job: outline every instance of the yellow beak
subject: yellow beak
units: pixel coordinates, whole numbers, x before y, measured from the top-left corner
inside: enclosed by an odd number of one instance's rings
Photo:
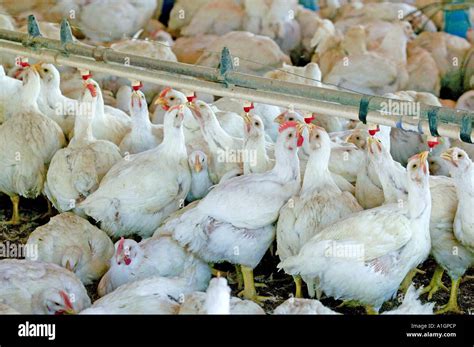
[[[72,267],[69,261],[70,260],[68,260],[65,265],[65,268],[70,271],[72,271]]]
[[[278,116],[274,119],[274,123],[275,122],[279,124],[282,124],[284,120],[284,115],[282,114]]]
[[[429,154],[429,151],[424,151],[419,154],[420,165],[425,173],[427,172],[427,166],[426,168],[427,163],[427,159]]]
[[[31,69],[32,68],[37,72],[40,74],[41,74],[41,67],[43,63],[42,62],[38,62],[38,63],[31,65]]]
[[[200,161],[196,161],[194,165],[194,169],[196,173],[198,173],[202,170],[202,166]]]
[[[297,122],[296,128],[299,134],[302,134],[303,130],[306,126],[306,124],[299,122]],[[310,128],[310,132],[311,130],[313,128]]]
[[[440,155],[441,158],[450,162],[454,162],[453,155],[452,157],[453,149],[451,148],[447,150]]]
[[[166,99],[165,99],[161,97],[159,97],[159,98],[155,100],[154,105],[167,105]]]
[[[67,309],[63,312],[66,314],[71,315],[75,315],[76,313],[76,311],[72,309]]]
[[[245,113],[243,117],[245,124],[250,124],[252,120],[249,114]]]

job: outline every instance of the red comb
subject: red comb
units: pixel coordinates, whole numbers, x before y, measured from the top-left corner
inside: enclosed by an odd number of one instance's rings
[[[97,96],[97,92],[95,86],[92,84],[90,83],[86,85],[86,87],[90,92],[93,97],[96,97]]]
[[[65,292],[61,290],[60,289],[59,293],[61,297],[64,301],[66,308],[70,310],[73,310],[73,306],[70,300],[69,295]]]
[[[311,115],[311,116],[304,118],[304,120],[306,124],[310,124],[315,118],[314,114]]]
[[[251,110],[254,109],[254,105],[252,101],[250,105],[251,106],[244,106],[243,109],[245,113],[247,113]]]
[[[297,124],[299,124],[295,121],[287,121],[279,127],[279,131],[280,133],[287,129],[291,127],[293,127],[297,129]],[[301,147],[303,143],[304,139],[302,135],[298,132],[297,145],[299,147]]]
[[[27,62],[19,62],[18,65],[19,66],[23,68],[29,67],[31,65]]]
[[[293,127],[297,128],[297,122],[295,121],[288,121],[279,126],[279,133],[280,133],[288,128]]]
[[[159,97],[163,98],[164,97],[165,97],[168,92],[172,90],[172,88],[170,87],[166,87],[168,88],[163,89],[159,95]]]

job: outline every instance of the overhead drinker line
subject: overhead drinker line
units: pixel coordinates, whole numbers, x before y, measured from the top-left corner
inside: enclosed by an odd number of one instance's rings
[[[338,117],[394,127],[399,127],[433,136],[444,136],[470,143],[474,140],[474,133],[473,129],[474,113],[465,111],[420,104],[416,114],[386,112],[386,105],[408,102],[386,98],[293,83],[265,78],[239,72],[234,69],[231,53],[227,48],[222,49],[219,69],[182,63],[154,59],[117,52],[109,48],[90,46],[74,42],[69,23],[65,18],[61,24],[61,41],[42,37],[36,20],[32,14],[28,19],[28,33],[23,33],[0,29],[0,51],[38,59],[46,62],[86,69],[146,82],[208,93],[219,96],[227,96],[289,108],[293,108]]]

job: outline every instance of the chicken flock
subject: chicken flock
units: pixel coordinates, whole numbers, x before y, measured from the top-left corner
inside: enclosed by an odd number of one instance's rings
[[[470,280],[465,276],[474,263],[474,144],[376,124],[366,124],[301,110],[177,89],[0,53],[0,193],[11,200],[12,214],[10,221],[2,221],[1,243],[7,242],[9,233],[25,221],[21,201],[39,198],[35,203],[48,205],[49,221],[29,234],[25,247],[35,251],[19,259],[0,259],[0,312],[6,314],[341,314],[319,301],[330,297],[342,301],[342,305],[360,305],[369,313],[404,314],[432,314],[436,309],[431,297],[440,289],[450,291],[449,299],[436,313],[463,313],[458,303],[458,289]],[[60,18],[68,16],[79,44],[104,46],[119,52],[218,68],[221,48],[228,47],[238,71],[294,83],[388,97],[395,103],[420,103],[474,111],[474,79],[468,80],[462,68],[470,58],[471,42],[438,30],[440,18],[404,17],[417,8],[404,3],[352,1],[330,1],[318,13],[299,6],[296,0],[176,0],[167,27],[158,21],[159,9],[156,0],[82,1],[31,1],[29,8],[10,1],[0,12],[0,28],[25,31],[25,18],[34,12],[44,36],[58,39]],[[263,303],[277,298],[261,295],[255,270],[265,256],[272,260],[273,272],[293,276],[294,290],[284,302],[270,310]],[[412,280],[429,257],[438,265],[428,286],[416,288]],[[392,311],[381,306],[401,293],[403,298]],[[444,272],[451,278],[449,287],[442,282]],[[241,291],[233,297],[229,284]],[[99,18],[105,10],[110,14],[106,21]],[[98,300],[90,298],[91,285]]]

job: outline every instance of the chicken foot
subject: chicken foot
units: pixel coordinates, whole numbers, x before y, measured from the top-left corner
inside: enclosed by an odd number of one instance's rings
[[[455,280],[451,279],[452,285],[451,283],[450,297],[448,303],[440,308],[441,309],[435,312],[437,314],[443,314],[449,312],[451,312],[461,314],[464,312],[459,308],[457,300],[457,294],[461,280],[461,278],[459,278]]]
[[[10,221],[4,222],[2,222],[2,224],[13,225],[19,225],[21,222],[21,220],[19,212],[19,205],[20,197],[15,195],[16,196],[10,196],[11,201],[13,206],[12,216]]]
[[[440,288],[449,291],[449,290],[442,282],[442,278],[444,271],[443,267],[437,266],[434,273],[432,278],[428,286],[423,289],[420,294],[420,295],[428,292],[428,300],[431,300],[432,297]]]
[[[244,288],[241,292],[237,293],[239,297],[243,296],[246,299],[251,300],[261,305],[262,305],[264,301],[271,300],[275,300],[275,297],[269,297],[261,296],[257,295],[256,287],[254,279],[253,269],[245,266],[241,265],[241,270],[243,278]]]

